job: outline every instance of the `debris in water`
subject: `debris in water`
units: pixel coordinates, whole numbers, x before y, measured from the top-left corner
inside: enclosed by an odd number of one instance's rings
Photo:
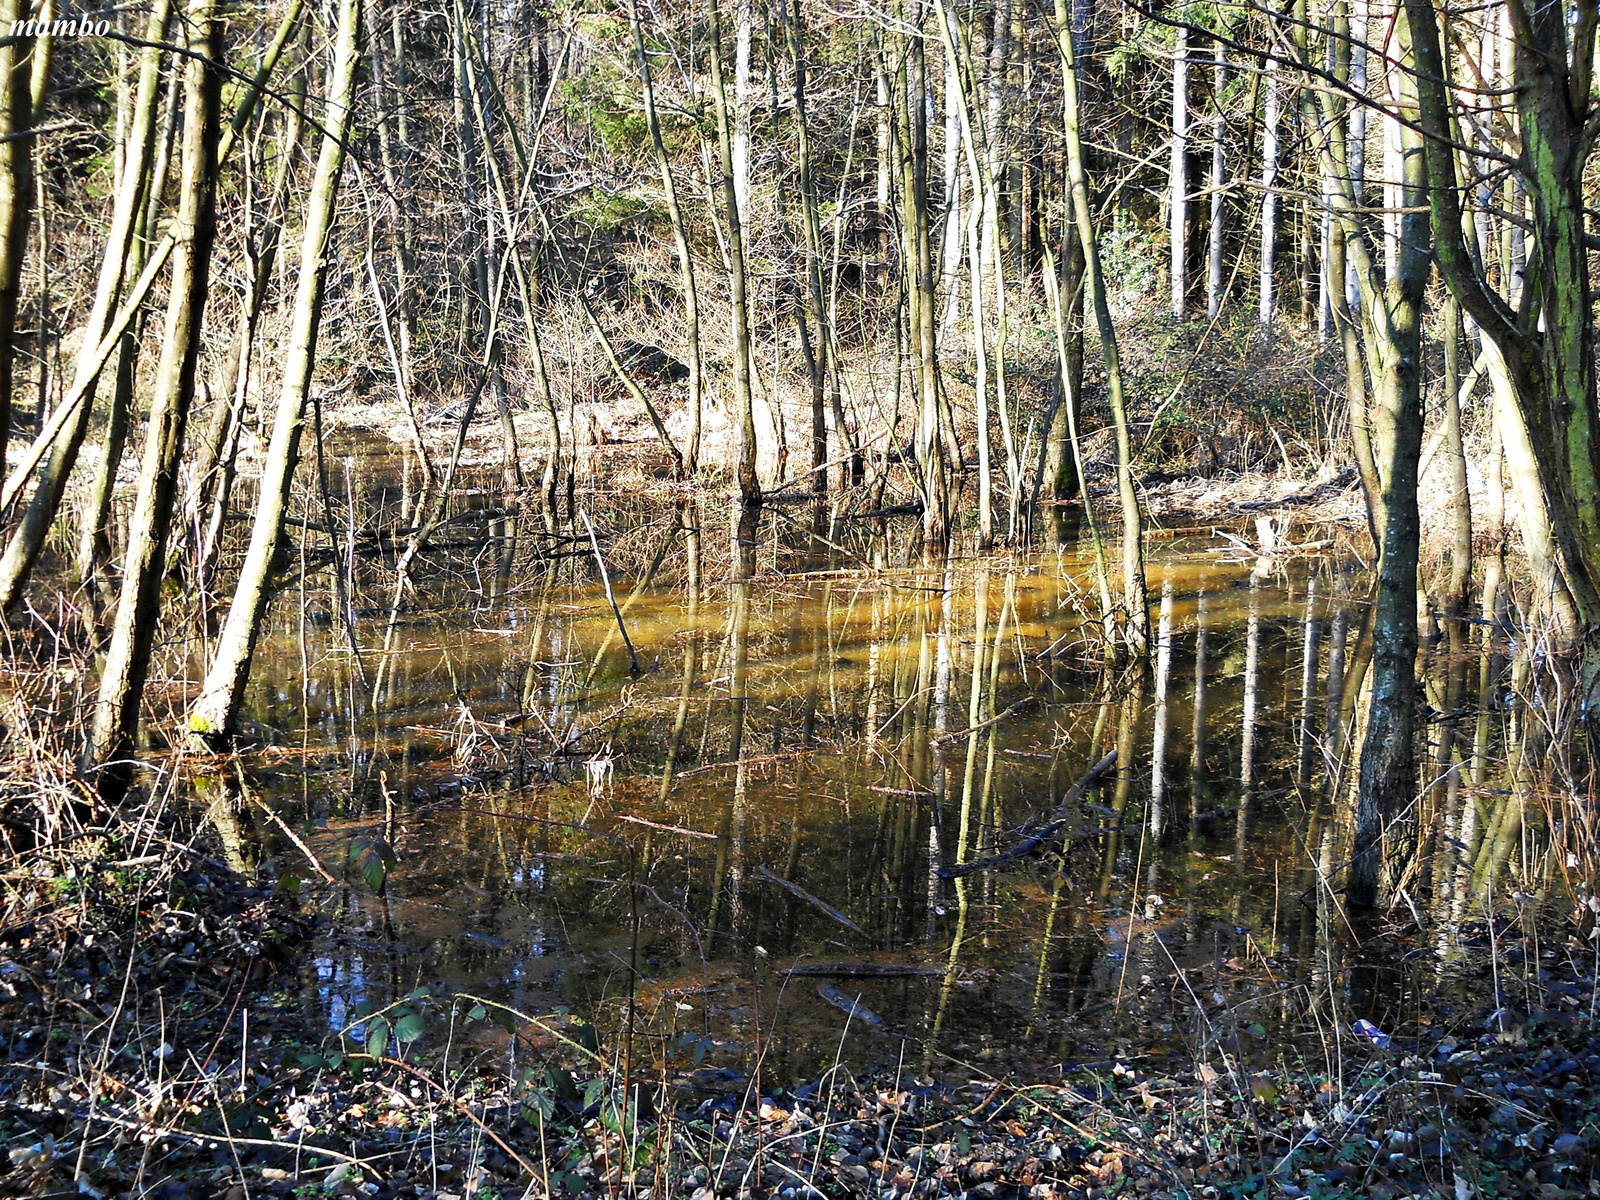
[[[881,1018],[860,1003],[859,997],[853,998],[833,985],[823,984],[818,987],[818,995],[831,1004],[853,1018],[859,1020],[872,1027],[880,1027],[883,1023]]]

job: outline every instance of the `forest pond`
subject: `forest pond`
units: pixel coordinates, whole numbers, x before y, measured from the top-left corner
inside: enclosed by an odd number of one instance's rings
[[[757,1051],[780,1085],[814,1077],[834,1061],[917,1072],[1033,1070],[1224,1048],[1249,1060],[1282,1053],[1280,1036],[1364,1018],[1383,1030],[1451,1002],[1482,862],[1512,853],[1490,797],[1507,739],[1501,656],[1480,656],[1475,631],[1430,648],[1431,754],[1448,738],[1428,802],[1445,832],[1427,893],[1449,934],[1369,962],[1330,896],[1340,878],[1328,763],[1338,755],[1369,586],[1359,564],[1309,553],[1259,557],[1241,524],[1153,540],[1148,564],[1156,645],[1149,670],[1107,671],[1084,619],[1091,563],[1074,539],[1058,551],[895,568],[892,529],[820,551],[788,511],[765,517],[752,580],[729,583],[726,513],[595,523],[639,671],[633,672],[582,521],[555,526],[485,507],[389,623],[389,571],[349,569],[344,614],[325,573],[302,576],[277,602],[248,713],[262,746],[245,757],[244,780],[284,824],[237,800],[238,781],[219,773],[202,795],[231,865],[306,874],[292,829],[339,879],[294,988],[278,996],[332,1034],[352,1026],[357,1003],[387,1003],[422,985],[486,997],[553,1021],[621,1028],[636,967],[636,1026],[691,1053],[705,1088],[736,1087]],[[388,838],[399,857],[378,894],[349,862],[353,837]],[[692,598],[684,528],[696,520],[705,560]],[[1113,749],[1119,763],[1062,807],[1070,786]],[[1033,835],[1035,852],[964,874],[952,869],[1010,850]],[[1290,530],[1285,545],[1314,540],[1311,526]]]

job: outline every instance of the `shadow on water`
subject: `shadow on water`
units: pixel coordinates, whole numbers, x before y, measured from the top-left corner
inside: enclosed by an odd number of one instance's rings
[[[607,1028],[633,1017],[642,1032],[699,1039],[708,1073],[740,1066],[760,1038],[769,1070],[799,1078],[832,1061],[994,1070],[1221,1049],[1265,1059],[1286,1034],[1364,1018],[1383,1028],[1461,1001],[1477,921],[1513,856],[1531,863],[1524,806],[1510,802],[1528,738],[1507,681],[1525,660],[1457,625],[1428,652],[1429,733],[1419,853],[1394,867],[1397,921],[1426,922],[1434,941],[1376,955],[1337,905],[1351,751],[1368,655],[1366,578],[1337,559],[1255,555],[1232,533],[1156,542],[1149,563],[1158,637],[1149,667],[1107,674],[1090,615],[1092,574],[1076,543],[1034,554],[875,570],[865,564],[915,561],[915,531],[889,522],[820,521],[772,507],[738,522],[691,499],[664,511],[621,497],[594,522],[613,593],[609,603],[581,523],[502,509],[493,493],[467,496],[403,601],[381,670],[394,555],[410,492],[385,479],[350,489],[344,521],[362,532],[341,587],[296,566],[272,617],[248,713],[264,746],[247,756],[247,786],[283,824],[239,798],[239,780],[210,778],[199,795],[230,865],[295,877],[309,869],[289,829],[338,874],[353,836],[386,836],[400,859],[380,895],[345,869],[295,999],[336,1030],[355,1004],[442,982],[536,1013],[564,1009]],[[1116,768],[1079,789],[1073,783],[1113,749]],[[967,871],[1032,836],[1036,852]],[[365,681],[376,670],[386,682],[377,706]],[[632,675],[622,628],[643,669]]]

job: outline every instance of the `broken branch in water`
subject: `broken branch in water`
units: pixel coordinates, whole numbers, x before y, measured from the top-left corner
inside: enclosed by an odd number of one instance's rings
[[[299,837],[277,813],[251,793],[246,782],[242,766],[236,760],[235,764],[242,794],[274,823],[293,845],[301,852],[312,867],[327,883],[336,885],[338,880],[326,870],[308,845]]]
[[[585,525],[607,598],[609,602],[630,657],[630,674],[641,675],[641,668],[633,645],[627,631],[622,614],[614,597],[609,578],[592,524],[584,509],[580,509],[579,513]]]
[[[705,840],[717,840],[719,835],[713,833],[691,829],[685,827],[662,824],[631,815],[623,815],[616,818],[620,821],[642,826],[656,831]]]
[[[1109,772],[1117,764],[1118,752],[1113,749],[1070,787],[1053,820],[1006,851],[974,862],[939,868],[936,873],[941,879],[952,879],[995,867],[1024,857],[1053,840],[1069,819],[1070,809],[1088,786]]]
[[[930,745],[935,746],[958,740],[996,724],[1011,716],[1032,702],[1034,698],[1030,696],[1016,702],[1000,713],[967,729],[943,734],[931,739]]]
[[[764,865],[757,867],[757,873],[766,880],[781,887],[800,899],[810,904],[838,923],[865,939],[870,937],[863,929],[839,911],[797,885],[777,875]]]

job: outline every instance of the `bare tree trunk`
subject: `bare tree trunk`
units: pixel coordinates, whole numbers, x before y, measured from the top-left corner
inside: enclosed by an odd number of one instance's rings
[[[1227,122],[1223,105],[1228,76],[1225,43],[1219,40],[1215,43],[1215,58],[1213,90],[1212,143],[1209,190],[1209,218],[1206,292],[1208,320],[1216,320],[1220,312],[1224,285],[1226,220]]]
[[[1279,184],[1279,127],[1281,119],[1281,76],[1278,58],[1269,56],[1265,63],[1266,82],[1263,119],[1261,184],[1262,188],[1262,209],[1260,233],[1260,262],[1258,320],[1264,328],[1270,328],[1275,322],[1277,300],[1275,281],[1280,201],[1277,191]]]
[[[813,425],[813,492],[820,496],[827,492],[827,465],[830,455],[827,425],[833,426],[833,456],[843,459],[850,450],[838,388],[833,389],[832,411],[827,410],[826,383],[834,365],[831,361],[833,341],[821,280],[822,241],[817,190],[813,172],[811,138],[807,105],[807,81],[802,0],[788,0],[792,7],[779,0],[778,11],[786,27],[793,72],[793,97],[798,140],[797,172],[800,186],[805,249],[806,318],[816,329],[815,351],[807,355],[812,395]]]
[[[1046,435],[1044,475],[1051,499],[1059,503],[1079,494],[1081,483],[1071,440],[1083,386],[1084,348],[1083,327],[1085,255],[1070,214],[1062,226],[1062,253],[1058,267],[1046,241],[1046,287],[1056,289],[1060,302],[1052,301],[1052,311],[1060,309],[1059,368],[1056,403],[1052,409]]]
[[[1149,634],[1148,598],[1142,550],[1142,521],[1132,470],[1132,449],[1117,340],[1095,237],[1094,216],[1083,157],[1077,59],[1065,0],[1055,0],[1057,43],[1063,66],[1063,123],[1068,159],[1068,177],[1078,234],[1084,248],[1086,281],[1094,309],[1108,385],[1108,395],[1116,438],[1118,490],[1122,508],[1122,603],[1127,619],[1126,638],[1131,649],[1140,656],[1148,652]]]
[[[35,139],[26,133],[33,125],[31,62],[35,39],[21,35],[6,37],[0,48],[0,464],[3,464],[12,418],[16,321],[34,197],[33,151]],[[0,5],[0,24],[7,28],[30,17],[30,5],[24,0],[5,0]]]
[[[160,49],[149,45],[144,52],[122,185],[115,201],[92,308],[84,327],[75,374],[75,385],[84,391],[62,434],[52,440],[50,457],[25,514],[0,560],[0,612],[11,612],[19,602],[57,512],[89,423],[94,383],[101,367],[92,362],[111,318],[121,288],[150,165],[159,93]],[[163,40],[171,0],[157,0],[147,26],[146,41],[159,44]],[[0,329],[9,330],[15,315],[4,313],[4,268],[0,265]],[[9,394],[3,372],[9,369],[8,363],[0,361],[0,394]],[[0,346],[0,360],[8,358],[8,348]],[[3,143],[2,149],[27,143]]]
[[[163,340],[123,572],[123,584],[82,766],[84,773],[100,772],[101,793],[120,796],[130,773],[126,767],[103,771],[110,763],[126,757],[138,728],[144,685],[158,628],[167,540],[177,499],[178,476],[201,344],[201,332],[210,283],[210,258],[215,235],[215,205],[222,74],[216,65],[224,61],[223,22],[214,0],[197,0],[183,16],[190,56],[185,66],[185,104],[179,208],[175,216],[176,244]]]
[[[640,69],[645,116],[665,195],[678,259],[685,311],[685,333],[689,362],[689,429],[685,472],[692,478],[698,470],[702,420],[704,364],[700,341],[699,299],[686,223],[677,193],[670,160],[662,137],[656,107],[651,65],[646,50],[635,0],[629,0],[629,16]]]
[[[904,130],[901,138],[903,261],[910,319],[911,362],[918,406],[917,449],[923,499],[923,554],[931,558],[943,558],[951,536],[949,471],[959,457],[952,451],[953,435],[944,419],[936,356],[935,281],[932,265],[928,184],[929,152],[927,132],[927,70],[924,38],[919,31],[904,38],[903,72]]]
[[[1432,254],[1424,203],[1428,180],[1421,135],[1415,129],[1416,94],[1404,80],[1397,104],[1413,119],[1403,127],[1403,212],[1393,279],[1381,275],[1363,227],[1351,175],[1340,100],[1331,91],[1320,94],[1322,155],[1326,176],[1333,181],[1332,216],[1343,230],[1351,271],[1360,289],[1367,368],[1372,376],[1374,453],[1382,490],[1382,535],[1374,625],[1372,684],[1356,800],[1356,826],[1347,897],[1352,906],[1371,906],[1378,898],[1385,850],[1398,848],[1406,832],[1395,824],[1405,820],[1414,794],[1415,668],[1418,641],[1416,587],[1420,537],[1417,490],[1422,428],[1421,357],[1421,308]],[[1335,13],[1335,38],[1349,30],[1342,0]],[[1402,54],[1411,37],[1402,27]],[[1306,96],[1308,119],[1314,101]]]
[[[748,508],[761,504],[761,490],[756,471],[756,437],[754,425],[750,351],[749,308],[747,298],[742,209],[736,187],[733,135],[730,125],[722,56],[722,38],[718,0],[709,0],[709,49],[718,137],[724,221],[727,227],[734,338],[733,372],[738,433],[738,457],[736,472],[743,504]]]
[[[323,118],[324,133],[306,206],[300,265],[279,403],[263,470],[251,537],[235,594],[200,694],[189,712],[189,730],[203,743],[218,748],[231,737],[249,677],[257,635],[269,600],[268,586],[271,569],[282,542],[283,527],[315,361],[317,339],[328,266],[327,253],[348,133],[352,123],[355,80],[360,57],[360,0],[340,0],[333,64]]]
[[[407,78],[402,7],[398,0],[392,4],[389,56],[385,56],[378,0],[371,0],[373,8],[368,22],[373,32],[369,57],[378,107],[375,123],[383,181],[392,220],[388,225],[388,237],[394,269],[393,298],[397,316],[395,356],[398,364],[396,385],[415,427],[413,396],[413,341],[416,331],[416,308],[412,290],[414,267],[414,234],[409,170]],[[426,487],[436,480],[436,469],[418,435],[416,448]]]
[[[1062,284],[1057,281],[1058,270],[1047,242],[1044,248],[1046,267],[1045,282],[1052,306],[1062,393],[1058,401],[1059,420],[1065,427],[1072,468],[1081,492],[1086,522],[1089,527],[1107,661],[1114,655],[1116,611],[1112,596],[1106,551],[1092,495],[1085,481],[1084,462],[1078,427],[1079,391],[1082,375],[1081,331],[1075,337],[1070,331]],[[1075,268],[1081,284],[1084,270],[1081,265]],[[1078,343],[1074,352],[1073,340]]]
[[[101,444],[101,456],[81,522],[76,572],[94,604],[101,603],[101,571],[111,558],[110,512],[133,409],[137,367],[143,322],[142,318],[122,336],[118,349],[112,399]],[[181,104],[182,73],[172,73],[167,112],[154,157],[151,180],[145,185],[147,195],[164,182]],[[135,237],[130,241],[125,276],[135,276],[143,270],[154,205],[143,203]]]
[[[295,159],[301,139],[306,79],[303,71],[296,72],[291,88],[299,109],[291,111],[279,141],[278,160],[271,199],[260,242],[252,258],[250,285],[246,306],[240,317],[239,342],[240,354],[235,374],[229,379],[231,395],[222,399],[228,408],[221,428],[208,451],[212,464],[194,497],[198,506],[192,518],[198,540],[193,580],[197,591],[210,591],[221,550],[223,532],[237,470],[237,459],[247,408],[254,348],[271,280],[275,272],[287,210],[290,185],[295,176]],[[202,529],[199,514],[206,512]]]
[[[1187,160],[1189,135],[1188,67],[1189,33],[1186,25],[1180,23],[1175,30],[1176,40],[1173,53],[1173,86],[1168,197],[1169,219],[1171,311],[1174,318],[1183,319],[1186,315],[1187,274],[1188,180]]]
[[[1459,302],[1452,296],[1446,300],[1444,319],[1445,380],[1444,449],[1452,499],[1453,534],[1450,558],[1451,568],[1445,599],[1446,606],[1453,617],[1460,618],[1466,614],[1467,592],[1471,575],[1473,534],[1470,496],[1468,490],[1467,463],[1461,424],[1461,374],[1459,361],[1461,316]]]
[[[744,246],[749,246],[750,169],[749,165],[751,130],[751,62],[753,27],[753,0],[735,0],[735,34],[732,163],[733,182],[741,224],[740,233]]]

